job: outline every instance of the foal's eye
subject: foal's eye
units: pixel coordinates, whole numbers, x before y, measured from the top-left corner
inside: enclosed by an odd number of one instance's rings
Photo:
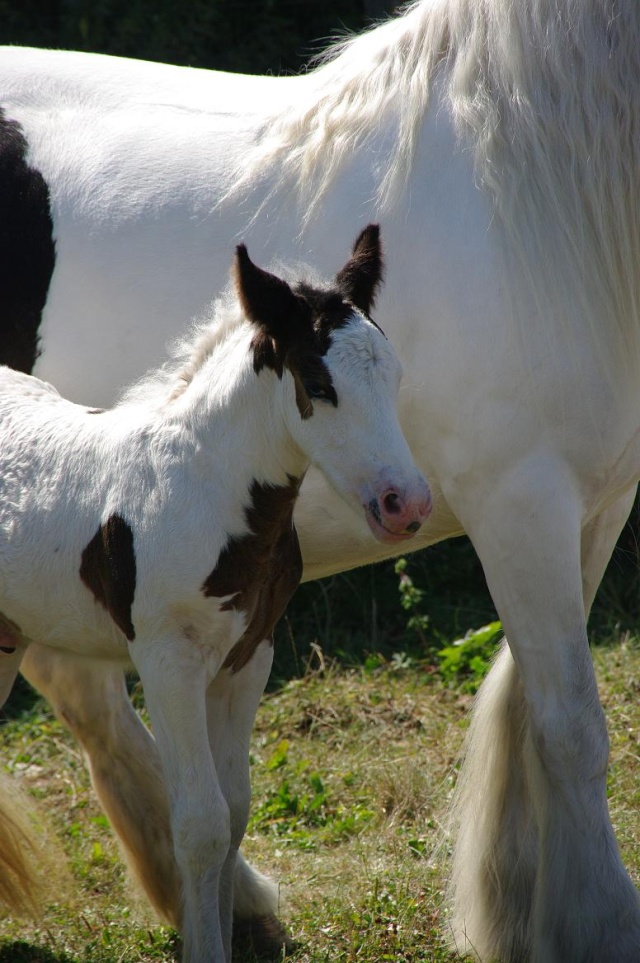
[[[331,383],[330,379],[320,378],[311,376],[301,378],[307,395],[313,401],[319,401],[328,403],[337,408],[338,402],[336,391]]]
[[[305,384],[305,388],[308,395],[311,399],[320,400],[331,401],[332,399],[326,387],[320,383],[307,381]]]

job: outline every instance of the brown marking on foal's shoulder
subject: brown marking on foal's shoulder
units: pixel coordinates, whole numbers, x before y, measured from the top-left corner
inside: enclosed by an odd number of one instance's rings
[[[106,522],[101,525],[96,534],[83,551],[79,573],[82,580],[93,594],[95,598],[109,613],[114,621],[131,642],[136,638],[131,618],[131,614],[136,584],[136,562],[133,541],[133,533],[128,523],[119,514],[112,514]]]
[[[214,569],[201,586],[206,597],[231,597],[222,604],[222,610],[235,610],[246,613],[247,623],[244,633],[228,654],[223,666],[234,672],[239,671],[249,662],[261,641],[271,638],[276,623],[283,613],[289,600],[299,583],[302,572],[302,561],[297,534],[292,519],[294,507],[300,484],[300,479],[291,478],[286,486],[264,485],[254,481],[250,491],[250,504],[244,509],[249,532],[237,538],[231,538],[222,552]]]

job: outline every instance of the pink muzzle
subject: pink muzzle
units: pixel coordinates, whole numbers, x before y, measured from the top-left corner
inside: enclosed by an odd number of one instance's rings
[[[432,507],[432,498],[428,487],[424,481],[414,493],[402,492],[393,487],[388,487],[380,494],[372,499],[364,506],[368,524],[377,539],[387,542],[396,542],[409,539],[418,532],[421,526],[431,513]]]

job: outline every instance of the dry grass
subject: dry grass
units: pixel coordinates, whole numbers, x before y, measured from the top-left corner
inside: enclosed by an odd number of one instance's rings
[[[297,960],[320,960],[329,952],[333,960],[449,959],[438,934],[447,927],[442,908],[442,861],[448,845],[442,823],[454,780],[468,699],[442,688],[419,669],[395,671],[385,668],[372,672],[331,670],[304,678],[267,698],[258,720],[254,768],[254,796],[260,807],[250,829],[247,850],[281,880],[287,918],[303,948]],[[281,800],[301,796],[318,775],[323,803],[307,816],[282,813]],[[270,813],[268,800],[276,800]]]
[[[640,887],[640,658],[640,640],[626,635],[618,644],[596,649],[594,655],[602,701],[606,714],[611,746],[611,757],[609,773],[609,805],[623,859],[636,885]]]

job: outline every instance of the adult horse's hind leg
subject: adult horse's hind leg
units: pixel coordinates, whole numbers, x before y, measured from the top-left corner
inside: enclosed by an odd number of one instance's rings
[[[93,785],[103,808],[118,837],[127,860],[158,914],[176,927],[179,923],[180,892],[169,825],[168,806],[155,741],[134,711],[127,693],[123,672],[34,645],[30,649],[22,665],[22,673],[50,702],[59,720],[65,724],[79,741],[88,762]]]
[[[33,645],[23,661],[22,670],[26,677],[50,702],[58,718],[66,724],[80,743],[88,761],[93,784],[102,806],[118,836],[126,858],[157,913],[178,928],[180,924],[181,897],[171,835],[167,800],[155,741],[134,711],[127,693],[123,673],[119,670],[91,664]],[[276,899],[273,884],[250,866],[239,855],[234,885],[236,913],[248,929],[255,918],[257,929],[256,943],[263,952],[277,953],[286,939],[283,928],[275,924]],[[270,920],[273,939],[270,943],[264,927],[264,919]]]
[[[505,488],[481,508],[472,533],[516,656],[518,670],[505,647],[484,685],[476,706],[456,804],[458,830],[453,879],[455,927],[460,946],[473,947],[481,958],[496,958],[507,963],[629,963],[640,958],[640,905],[619,857],[606,806],[605,776],[608,744],[587,645],[585,616],[632,501],[632,492],[622,498],[580,535],[578,507],[566,490],[557,501],[550,487],[540,492],[535,485],[519,495]],[[536,518],[536,527],[522,532],[528,518]]]
[[[28,808],[7,776],[2,775],[0,779],[0,903],[18,915],[36,915],[45,886],[38,860],[42,855],[33,839]],[[4,704],[10,693],[24,655],[24,646],[20,644],[14,648],[12,638],[2,638],[5,648],[0,653],[0,708]]]

